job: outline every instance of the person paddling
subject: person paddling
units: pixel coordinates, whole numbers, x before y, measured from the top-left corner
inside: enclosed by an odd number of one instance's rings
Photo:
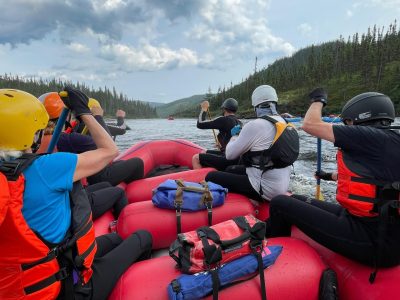
[[[41,132],[46,126],[49,118],[45,109],[41,102],[31,94],[19,90],[5,89],[0,90],[0,199],[0,250],[1,280],[8,283],[0,285],[1,299],[32,299],[107,299],[120,276],[137,260],[149,257],[152,245],[152,236],[146,231],[137,231],[124,240],[115,233],[102,236],[95,239],[89,203],[79,181],[99,171],[111,162],[118,154],[118,150],[108,133],[102,128],[92,115],[88,107],[88,97],[80,91],[66,86],[63,93],[67,95],[63,100],[68,108],[88,126],[96,146],[95,150],[79,154],[58,152],[53,154],[39,155],[30,154],[40,143]]]
[[[269,200],[276,195],[287,192],[291,170],[290,164],[286,166],[277,166],[272,163],[270,155],[266,151],[272,147],[277,131],[276,123],[286,126],[286,121],[278,114],[277,107],[278,97],[274,88],[268,85],[261,85],[254,90],[251,97],[253,106],[258,119],[248,122],[238,134],[232,137],[226,148],[226,158],[232,160],[241,158],[245,165],[237,168],[236,166],[229,167],[225,172],[217,171],[208,173],[205,180],[220,184],[231,192],[235,192],[243,194],[254,200],[261,201]],[[291,149],[297,151],[294,159],[297,158],[299,142],[297,134],[293,128],[295,134],[293,144],[290,142],[286,146],[283,153],[291,153]],[[278,154],[279,156],[280,149],[276,149]]]
[[[193,169],[198,169],[204,167],[213,167],[220,171],[225,170],[228,166],[237,164],[239,160],[227,160],[224,154],[226,145],[227,145],[232,135],[231,130],[236,126],[241,127],[241,122],[235,115],[238,109],[238,102],[232,98],[228,98],[221,104],[222,115],[214,119],[207,120],[207,116],[209,113],[209,102],[204,100],[201,104],[201,111],[197,123],[197,128],[202,129],[215,129],[219,130],[218,135],[215,136],[217,146],[220,150],[208,150],[204,153],[197,154],[193,156],[192,161]]]
[[[337,172],[330,174],[320,172],[316,174],[322,179],[337,180],[336,204],[317,200],[299,195],[287,196],[281,195],[272,199],[270,205],[270,217],[267,221],[267,237],[290,236],[292,224],[296,226],[306,234],[320,244],[344,256],[372,267],[370,282],[374,281],[378,268],[400,265],[400,220],[399,216],[400,162],[400,134],[390,128],[395,118],[395,111],[393,103],[389,97],[381,93],[369,92],[360,94],[351,99],[343,106],[341,116],[344,126],[332,125],[321,120],[321,111],[328,101],[328,96],[324,89],[318,88],[309,93],[311,104],[304,119],[303,128],[305,132],[334,144],[338,148],[337,157]]]
[[[122,182],[129,183],[135,180],[142,179],[144,176],[144,162],[139,158],[131,158],[131,159],[112,162],[95,174],[87,178],[89,184],[93,184],[101,182],[108,182],[113,186],[115,186]],[[93,150],[97,147],[91,135],[87,135],[76,132],[75,130],[83,130],[85,123],[77,119],[78,125],[75,126],[74,131],[68,134],[64,132],[61,134],[57,144],[58,151],[74,153],[78,154]],[[90,98],[89,103],[91,112],[98,123],[111,135],[103,118],[104,112],[97,100]],[[45,106],[54,107],[63,105],[60,97],[55,93],[51,93],[50,95],[46,94],[39,97],[46,96]],[[61,112],[57,109],[53,116],[53,120],[56,120],[59,116]],[[42,146],[41,151],[47,148]]]

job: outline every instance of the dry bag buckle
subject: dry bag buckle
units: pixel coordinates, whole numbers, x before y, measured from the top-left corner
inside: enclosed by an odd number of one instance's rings
[[[262,241],[251,241],[250,243],[250,247],[254,253],[261,253],[263,250],[263,246],[262,248],[263,244]]]

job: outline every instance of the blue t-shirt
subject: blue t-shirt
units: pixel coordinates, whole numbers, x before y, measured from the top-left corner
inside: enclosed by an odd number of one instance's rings
[[[25,177],[25,186],[22,213],[30,228],[41,235],[47,241],[53,243],[58,243],[63,240],[71,222],[71,215],[69,193],[72,189],[73,185],[73,177],[77,162],[77,154],[57,152],[53,154],[41,156],[34,161],[23,173]]]

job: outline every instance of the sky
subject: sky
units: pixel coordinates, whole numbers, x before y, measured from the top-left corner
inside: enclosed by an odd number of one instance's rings
[[[5,73],[28,78],[54,78],[85,83],[89,86],[114,88],[133,99],[165,103],[197,94],[205,94],[210,88],[213,93],[221,87],[239,83],[254,71],[257,56],[257,69],[263,68],[278,58],[289,56],[304,47],[336,39],[341,35],[345,38],[357,32],[362,33],[375,24],[386,27],[400,16],[400,0],[193,0],[0,0],[0,75]]]

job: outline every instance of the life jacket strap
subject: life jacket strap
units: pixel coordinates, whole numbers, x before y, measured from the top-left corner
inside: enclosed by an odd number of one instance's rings
[[[25,287],[24,290],[27,295],[34,293],[47,287],[58,281],[60,281],[64,280],[70,276],[70,273],[67,268],[64,267],[54,274],[32,285]]]

